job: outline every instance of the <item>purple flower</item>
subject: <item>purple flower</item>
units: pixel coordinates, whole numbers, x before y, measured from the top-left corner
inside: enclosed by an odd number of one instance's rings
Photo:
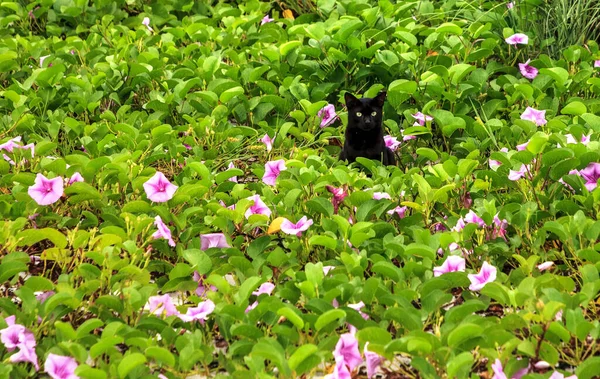
[[[506,43],[510,44],[511,45],[523,44],[527,45],[528,43],[528,36],[524,34],[520,33],[517,33],[505,39]]]
[[[473,201],[471,197],[470,192],[466,192],[462,199],[463,204],[464,208],[468,209],[472,207]]]
[[[212,233],[208,234],[200,234],[201,242],[201,250],[206,250],[210,248],[229,248],[231,247],[228,243],[224,234],[222,233]]]
[[[401,144],[402,143],[396,139],[398,138],[387,135],[384,137],[385,146],[389,148],[390,150],[394,151],[398,150],[397,149]]]
[[[403,136],[403,141],[416,140],[417,138],[416,136],[412,135],[404,135],[404,129],[401,129],[400,131]],[[414,125],[420,125],[417,121]]]
[[[545,115],[546,111],[544,110],[539,111],[533,108],[529,107],[526,108],[526,109],[520,117],[522,120],[526,120],[531,121],[537,125],[538,126],[546,125],[547,121],[545,118]]]
[[[527,165],[526,167],[523,163],[518,171],[514,171],[516,170],[510,170],[508,177],[508,179],[512,181],[516,181],[524,177],[525,177],[528,172]]]
[[[594,67],[599,68],[600,68],[600,60],[595,60],[594,65]]]
[[[35,185],[28,187],[28,193],[33,200],[39,205],[48,205],[58,201],[64,192],[64,186],[63,179],[59,177],[51,179],[46,178],[43,174],[38,173],[35,180]]]
[[[150,19],[149,17],[145,17],[142,21],[142,25],[146,26],[146,27],[151,33],[153,30],[151,26],[150,28]]]
[[[56,355],[50,352],[47,357],[44,366],[44,370],[51,378],[56,379],[78,379],[79,377],[74,373],[78,366],[76,360],[72,357]]]
[[[206,277],[207,276],[203,275],[202,276],[197,272],[199,271],[194,271],[193,278],[193,280],[197,282],[198,283],[198,287],[197,287],[195,292],[197,296],[202,297],[206,297],[206,293],[209,291],[217,291],[217,288],[211,284],[208,288],[204,285],[204,281]]]
[[[228,179],[228,180],[232,182],[236,183],[238,182],[237,177],[238,176],[235,176]],[[230,162],[228,166],[228,169],[234,169],[235,167],[233,163],[234,162]]]
[[[397,214],[400,219],[404,218],[408,209],[407,206],[398,206],[386,212],[390,215]]]
[[[348,366],[350,372],[352,371],[363,362],[360,353],[358,346],[358,342],[354,335],[349,333],[346,333],[341,335],[339,340],[336,345],[334,352],[334,355],[336,362],[342,361],[344,365]]]
[[[270,296],[275,287],[274,283],[266,282],[260,285],[258,289],[253,292],[252,291],[252,295],[258,296],[262,294],[266,294]]]
[[[294,235],[300,237],[303,231],[306,231],[313,223],[313,219],[308,219],[304,215],[297,223],[293,223],[287,219],[283,220],[280,226],[281,231],[287,234]]]
[[[450,230],[458,232],[462,230],[463,230],[466,225],[463,217],[461,217],[457,222],[457,224]]]
[[[10,153],[12,153],[14,148],[19,148],[20,146],[18,143],[20,142],[22,137],[20,136],[11,139],[4,143],[0,144],[0,150],[5,150]]]
[[[319,111],[317,115],[317,116],[322,118],[320,125],[321,128],[328,126],[334,122],[338,117],[335,111],[335,108],[333,104],[328,104],[320,110]]]
[[[530,65],[529,64],[530,60],[528,60],[524,63],[520,63],[518,64],[521,74],[526,78],[530,79],[534,79],[538,74],[538,69]]]
[[[540,272],[544,271],[550,268],[554,265],[554,262],[552,261],[547,261],[545,262],[540,264],[536,267],[538,268]]]
[[[336,364],[333,373],[325,376],[324,379],[352,379],[352,376],[350,371],[346,365],[343,359],[344,358],[336,358]]]
[[[375,192],[373,195],[373,199],[377,200],[386,199],[391,200],[391,196],[388,193],[384,192]]]
[[[497,271],[496,267],[493,266],[486,262],[484,262],[481,269],[478,274],[468,274],[468,277],[471,282],[469,289],[473,291],[478,291],[482,289],[486,284],[492,282],[496,280]]]
[[[70,185],[76,182],[84,182],[84,178],[82,176],[79,172],[75,172],[69,179],[67,184]]]
[[[175,242],[173,241],[171,233],[169,229],[166,225],[162,220],[160,216],[156,216],[155,219],[154,224],[157,228],[158,230],[151,236],[155,239],[158,239],[163,238],[168,240],[169,245],[173,247],[176,246]]]
[[[597,182],[600,177],[600,163],[593,163],[595,162],[589,164],[586,168],[579,171],[580,176],[586,180],[585,188],[589,191],[593,191],[597,186]]]
[[[433,121],[433,117],[426,115],[422,114],[424,113],[418,112],[416,114],[412,114],[412,117],[416,119],[418,121],[418,125],[423,126],[428,122]]]
[[[268,152],[270,152],[272,149],[272,143],[275,138],[274,136],[272,140],[268,135],[269,134],[265,134],[259,141],[264,143]]]
[[[37,371],[39,368],[38,358],[36,353],[35,348],[28,348],[22,347],[17,353],[10,356],[9,361],[13,363],[23,362],[27,362],[32,363]]]
[[[143,187],[149,200],[156,202],[165,202],[171,199],[178,188],[179,187],[169,182],[163,173],[157,171],[154,176],[147,180],[143,185]]]
[[[482,218],[477,215],[476,213],[471,210],[470,210],[464,218],[465,223],[474,223],[476,224],[480,227],[485,227],[485,223]]]
[[[261,21],[261,25],[263,25],[270,22],[274,21],[274,19],[269,17],[268,13],[267,15],[265,15]]]
[[[465,271],[465,259],[461,257],[452,255],[447,257],[447,258],[441,266],[434,267],[433,272],[434,270],[434,277],[442,276],[440,275],[451,272]]]
[[[511,8],[512,10],[514,6],[514,2],[509,2],[508,4],[507,2],[507,7],[510,11]]]
[[[254,195],[247,198],[248,200],[252,200],[254,202],[252,206],[249,207],[245,213],[246,220],[252,215],[258,214],[265,215],[270,218],[271,211],[263,201],[261,200],[260,195]]]
[[[265,172],[262,179],[264,183],[268,185],[275,186],[276,180],[282,171],[286,170],[285,161],[282,159],[274,161],[270,161],[265,164]]]
[[[529,143],[529,141],[528,141],[524,143],[516,146],[517,151],[521,151],[526,150]]]
[[[577,379],[577,375],[573,375],[566,377],[564,375],[557,371],[554,371],[550,377],[547,379]]]
[[[567,144],[575,144],[580,143],[587,147],[588,143],[589,145],[591,133],[589,136],[582,135],[581,141],[580,142],[571,134],[567,134],[565,135]]]
[[[22,146],[15,146],[15,148],[18,148],[24,150],[30,150],[31,152],[31,156],[33,159],[34,155],[35,145],[32,143]]]
[[[18,352],[10,357],[10,362],[29,362],[33,364],[38,371],[39,367],[35,350],[36,342],[33,333],[22,325],[15,323],[16,318],[14,315],[6,318],[7,328],[0,330],[0,340],[9,352],[10,352],[18,348]]]
[[[334,214],[338,214],[339,206],[348,195],[348,193],[347,189],[343,187],[337,188],[330,185],[325,186],[327,190],[328,191],[333,194],[332,203],[332,204],[334,208]]]
[[[209,314],[213,312],[215,308],[214,302],[208,299],[199,303],[198,306],[189,308],[187,309],[186,314],[179,314],[180,319],[185,322],[196,321],[194,320],[200,321],[201,324],[204,324],[204,322],[207,318]]]
[[[179,312],[176,308],[169,294],[165,294],[161,296],[160,295],[152,296],[148,299],[147,307],[149,308],[150,313],[159,316],[163,314],[163,313],[167,316],[175,315],[179,315]]]
[[[505,239],[506,241],[507,239],[506,234],[506,230],[508,225],[508,221],[505,219],[500,220],[498,216],[499,214],[498,212],[494,217],[493,221],[494,225],[493,227],[492,238],[496,238],[500,237]]]
[[[8,155],[4,154],[3,155],[3,159],[9,163],[9,164],[14,166],[16,165],[15,161],[11,159]]]
[[[51,291],[42,291],[34,293],[37,301],[41,303],[43,303],[50,297],[55,294],[55,292],[50,290]]]
[[[367,342],[364,347],[364,354],[366,362],[367,371],[367,375],[368,379],[370,379],[374,376],[376,371],[378,367],[382,362],[383,358],[376,353],[369,351],[368,348],[369,342]]]

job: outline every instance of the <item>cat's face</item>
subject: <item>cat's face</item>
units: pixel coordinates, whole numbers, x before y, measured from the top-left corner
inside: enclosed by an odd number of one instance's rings
[[[374,130],[381,127],[383,103],[385,102],[386,92],[381,92],[374,98],[366,98],[358,99],[350,93],[345,93],[345,100],[348,111],[348,125],[366,131]]]

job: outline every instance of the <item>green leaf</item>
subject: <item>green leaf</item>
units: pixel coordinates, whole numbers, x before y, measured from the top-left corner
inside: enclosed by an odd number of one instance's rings
[[[277,310],[277,315],[285,317],[288,321],[289,321],[298,329],[302,329],[304,326],[304,322],[301,316],[297,314],[294,310],[291,309],[286,306],[283,306]]]
[[[97,319],[89,319],[79,326],[76,332],[76,339],[80,339],[85,337],[89,335],[89,333],[98,328],[102,327],[104,324],[103,320]]]
[[[454,329],[448,334],[448,346],[455,348],[467,341],[471,339],[480,337],[483,331],[482,327],[476,324],[470,323],[462,323]]]
[[[335,321],[337,321],[340,323],[344,320],[346,316],[346,312],[340,309],[332,309],[320,315],[315,323],[315,327],[317,331],[321,330],[326,326]]]
[[[581,115],[587,112],[587,110],[586,106],[582,103],[578,101],[572,101],[562,108],[561,113],[561,114],[574,115]]]
[[[367,327],[358,331],[356,335],[357,339],[361,342],[368,342],[382,345],[386,345],[392,341],[392,335],[386,330],[379,327]]]
[[[543,68],[539,70],[540,74],[548,75],[549,76],[553,78],[559,86],[564,86],[569,77],[569,75],[568,71],[563,68],[559,67],[553,67],[549,68]]]
[[[46,239],[53,243],[56,247],[62,249],[66,248],[68,243],[67,239],[65,235],[54,229],[50,228],[45,228],[41,229],[30,229],[24,230],[16,234],[15,238],[19,241],[17,246],[30,246],[35,244],[41,241]]]
[[[204,275],[209,273],[212,267],[212,262],[209,256],[203,251],[199,249],[190,249],[183,251],[182,256],[187,261],[198,271],[200,275]]]
[[[575,371],[578,379],[589,379],[596,378],[600,370],[600,357],[594,356],[587,358],[584,362],[580,363]]]
[[[297,48],[302,45],[302,41],[293,40],[295,41],[289,41],[285,43],[282,44],[279,49],[280,55],[285,57],[286,56],[293,50]]]
[[[289,366],[294,372],[298,366],[305,360],[310,356],[318,351],[318,346],[311,344],[305,344],[298,347],[290,357],[288,361]]]
[[[444,33],[449,34],[462,35],[462,29],[457,25],[453,23],[447,22],[445,22],[438,26],[435,31],[438,33]]]
[[[154,359],[157,362],[165,365],[169,367],[175,367],[175,358],[173,354],[168,350],[164,348],[155,346],[151,346],[146,349],[145,352],[146,357]],[[120,370],[120,365],[119,368]]]
[[[140,353],[133,353],[123,357],[117,368],[118,374],[120,378],[125,378],[132,370],[141,365],[147,362],[146,357]]]
[[[416,153],[421,156],[425,157],[431,161],[437,161],[439,158],[437,154],[433,149],[421,147],[416,149]]]
[[[221,94],[219,100],[223,103],[227,103],[232,99],[239,96],[244,94],[244,89],[241,87],[237,86],[226,90]]]
[[[337,246],[337,240],[331,237],[324,235],[313,235],[309,240],[309,245],[312,246],[323,246],[328,248],[332,250],[335,250]]]

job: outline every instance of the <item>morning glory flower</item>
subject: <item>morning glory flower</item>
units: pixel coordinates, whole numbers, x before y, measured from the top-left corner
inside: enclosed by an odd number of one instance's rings
[[[395,151],[401,144],[402,143],[396,139],[398,138],[387,135],[384,137],[385,146],[389,148],[390,150]]]
[[[153,176],[142,185],[149,200],[159,203],[160,202],[165,202],[173,198],[174,194],[178,188],[177,186],[169,182],[169,181],[162,172],[157,171],[154,176]]]
[[[547,379],[577,379],[577,375],[573,375],[566,377],[564,375],[557,371],[554,371],[550,377]]]
[[[537,125],[538,126],[546,125],[547,121],[545,118],[545,115],[546,111],[544,110],[537,110],[533,108],[529,107],[526,108],[526,109],[520,117],[523,120],[527,120],[531,121]]]
[[[14,148],[18,148],[22,137],[18,136],[5,142],[5,143],[0,144],[0,150],[5,150],[10,153],[12,153]]]
[[[459,256],[450,255],[452,256],[448,256],[441,266],[434,267],[433,271],[434,273],[434,278],[446,273],[453,272],[465,271],[465,259]]]
[[[478,291],[482,289],[486,284],[492,282],[496,280],[497,271],[496,267],[492,266],[488,262],[484,262],[480,271],[476,274],[468,274],[468,277],[471,282],[469,289],[473,291]]]
[[[333,104],[328,104],[320,110],[319,111],[317,115],[317,116],[322,118],[320,125],[321,128],[325,127],[333,123],[338,117],[335,111],[335,108]]]
[[[43,174],[38,173],[36,176],[35,183],[28,188],[28,193],[33,200],[39,205],[49,205],[59,200],[64,192],[64,184],[63,179],[59,177],[51,179],[46,178]]]
[[[173,241],[171,233],[169,229],[166,224],[162,221],[161,217],[157,215],[155,218],[154,224],[157,228],[158,230],[151,236],[155,239],[158,239],[163,238],[168,240],[169,245],[173,247],[176,246],[175,242]]]
[[[245,213],[246,220],[252,215],[258,214],[265,215],[270,218],[271,211],[265,203],[261,200],[260,195],[254,195],[247,198],[249,200],[251,200],[255,203],[249,207]]]
[[[386,199],[391,200],[391,196],[388,193],[384,192],[375,192],[373,195],[373,199],[377,200]]]
[[[412,114],[412,117],[416,119],[419,122],[414,124],[414,125],[418,125],[423,126],[428,122],[433,121],[433,117],[428,115],[426,115],[421,112],[417,112],[416,114]]]
[[[547,261],[542,263],[538,265],[537,266],[538,270],[541,272],[546,270],[550,268],[554,265],[554,262],[552,261]]]
[[[164,314],[167,316],[175,315],[179,315],[179,312],[176,308],[170,295],[165,293],[164,295],[160,295],[152,296],[148,299],[147,307],[149,308],[150,313],[155,315],[160,316]]]
[[[530,65],[529,64],[530,60],[528,60],[524,63],[520,63],[518,64],[521,74],[526,78],[530,79],[534,79],[538,74],[538,69]]]
[[[528,36],[524,34],[520,33],[516,33],[505,39],[506,43],[507,43],[511,45],[523,44],[527,45],[528,43]]]
[[[274,161],[270,161],[265,164],[265,172],[262,179],[264,183],[268,185],[275,186],[276,180],[282,171],[286,170],[285,161],[282,159]]]
[[[571,134],[567,134],[565,135],[567,144],[575,144],[580,143],[587,147],[588,143],[589,145],[591,133],[590,136],[582,135],[581,140],[582,141],[577,141],[577,139]]]
[[[153,30],[151,26],[150,28],[150,19],[149,17],[145,17],[142,21],[142,25],[146,26],[146,27],[151,33]]]
[[[334,355],[336,362],[341,361],[348,367],[350,372],[360,365],[363,361],[359,351],[358,342],[356,338],[352,333],[346,333],[341,335],[337,343],[334,351]]]
[[[228,243],[223,233],[212,233],[208,234],[200,234],[201,244],[201,250],[206,250],[210,248],[229,248],[231,247]]]
[[[272,149],[272,143],[275,138],[274,136],[272,140],[268,135],[269,134],[265,134],[259,141],[264,143],[268,152],[270,152]]]
[[[232,182],[236,183],[238,182],[237,177],[238,176],[235,176],[228,179],[228,180]],[[232,163],[234,162],[230,162],[228,165],[228,169],[234,169],[235,167],[236,166]]]
[[[597,186],[597,182],[600,177],[600,163],[593,163],[595,162],[589,164],[586,168],[579,171],[579,175],[586,180],[585,187],[590,191],[594,190]]]
[[[509,2],[508,4],[507,2],[507,7],[510,11],[511,8],[512,10],[514,6],[514,2]]]
[[[471,210],[470,210],[464,218],[465,223],[473,223],[478,224],[479,227],[485,227],[485,223],[482,218],[477,215],[476,213]]]
[[[337,188],[330,185],[325,186],[327,190],[328,191],[333,194],[332,203],[334,210],[334,214],[338,214],[339,206],[348,195],[348,190],[343,187]]]
[[[75,359],[71,357],[66,356],[62,356],[50,353],[46,359],[44,366],[44,370],[51,378],[56,379],[77,379],[79,378],[75,373],[76,368],[77,370],[78,365]]]
[[[69,179],[67,184],[70,185],[76,182],[84,182],[84,178],[82,176],[79,172],[75,172]]]
[[[274,21],[274,19],[269,17],[268,13],[267,15],[265,15],[261,21],[261,25],[263,25],[270,22]]]
[[[369,342],[366,342],[364,349],[364,354],[366,363],[367,371],[367,375],[368,379],[370,379],[374,376],[377,369],[382,362],[383,358],[376,353],[369,351],[368,348]]]
[[[408,207],[406,206],[398,206],[386,212],[387,214],[392,215],[397,214],[400,219],[404,218],[408,209]]]
[[[600,68],[600,60],[596,60],[594,63],[594,67],[599,68]]]
[[[527,172],[528,172],[527,168],[528,167],[523,164],[522,164],[519,170],[515,171],[516,170],[510,170],[508,177],[508,179],[512,181],[516,181],[526,176]]]
[[[529,143],[529,141],[528,141],[524,143],[516,146],[517,151],[521,151],[526,150]]]
[[[294,224],[286,218],[283,221],[280,226],[280,230],[287,234],[294,235],[300,237],[303,231],[306,231],[313,223],[313,219],[308,219],[304,215],[298,222]]]
[[[180,319],[185,322],[195,321],[199,321],[202,325],[210,314],[214,311],[215,307],[215,303],[209,299],[199,303],[196,307],[192,307],[188,308],[185,314],[178,314]]]

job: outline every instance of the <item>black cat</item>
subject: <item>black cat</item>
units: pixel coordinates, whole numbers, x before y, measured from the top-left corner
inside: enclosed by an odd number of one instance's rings
[[[385,165],[396,165],[394,154],[390,149],[386,147],[383,136],[382,119],[382,111],[386,96],[386,92],[382,91],[374,98],[366,98],[358,99],[350,93],[345,93],[345,100],[348,111],[348,125],[345,133],[346,139],[340,156],[340,160],[348,160],[349,163],[355,162],[357,157],[362,157],[380,161]]]

